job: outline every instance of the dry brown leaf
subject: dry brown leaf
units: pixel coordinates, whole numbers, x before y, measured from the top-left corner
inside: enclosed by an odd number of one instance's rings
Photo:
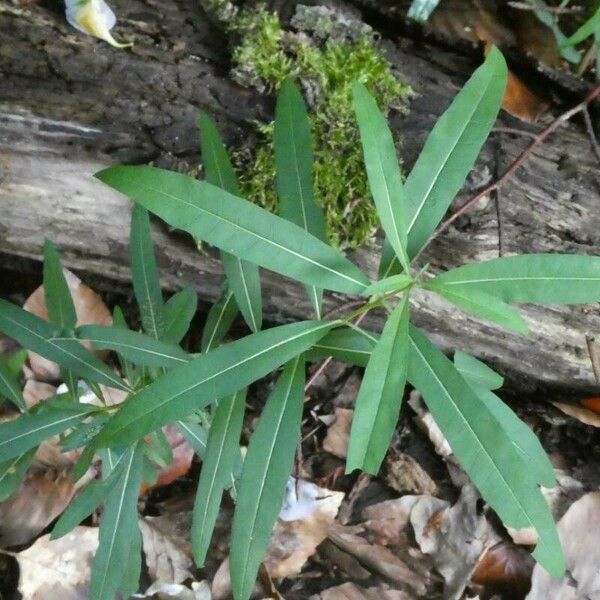
[[[30,547],[17,555],[20,571],[19,590],[23,600],[87,600],[89,596],[89,585],[92,561],[98,545],[98,529],[80,526],[61,538],[51,541],[49,535],[42,536]]]
[[[531,600],[576,600],[600,597],[600,545],[598,541],[600,537],[600,492],[593,492],[585,495],[571,505],[560,521],[557,527],[567,564],[567,573],[560,579],[552,578],[540,565],[536,564],[533,571],[531,590],[526,599]]]
[[[387,548],[369,543],[366,539],[356,534],[356,529],[335,524],[329,534],[329,540],[345,552],[355,557],[361,565],[373,573],[382,577],[394,585],[410,590],[422,596],[426,591],[425,582],[416,572]]]
[[[422,552],[431,556],[438,572],[443,576],[445,582],[444,598],[453,599],[460,598],[480,557],[488,547],[500,541],[483,514],[479,514],[476,506],[480,496],[470,484],[462,489],[460,499],[452,506],[440,499],[423,496],[415,503],[411,511],[410,520],[417,541]]]
[[[315,486],[317,493],[313,512],[301,520],[285,521],[279,520],[276,525],[265,558],[264,563],[271,577],[278,579],[291,576],[299,572],[309,557],[314,554],[318,545],[326,538],[338,512],[339,508],[344,496],[343,492],[335,492]],[[308,482],[298,482],[305,486]]]
[[[415,419],[418,426],[426,433],[433,444],[435,450],[438,455],[445,459],[452,459],[452,450],[444,435],[431,414],[425,407],[420,393],[414,389],[410,394],[408,403],[417,415]]]
[[[365,521],[363,525],[378,536],[385,542],[392,542],[400,538],[408,525],[412,509],[415,504],[421,497],[416,495],[406,495],[400,498],[385,501],[369,506],[364,509],[362,514]]]
[[[191,549],[187,537],[187,531],[184,536],[174,528],[172,517],[145,517],[139,520],[139,524],[142,535],[143,547],[149,574],[152,580],[167,583],[181,583],[191,576],[190,570],[192,566]]]
[[[587,425],[590,425],[596,427],[600,427],[600,414],[588,408],[574,404],[570,404],[555,402],[551,403],[563,413],[574,418]]]
[[[83,284],[79,278],[66,269],[62,269],[72,296],[77,316],[77,326],[87,324],[112,325],[112,315],[98,294]],[[60,379],[60,369],[57,364],[33,352],[28,351],[29,362],[32,370],[37,379],[48,381],[56,381]],[[23,308],[45,320],[49,320],[46,306],[43,286],[39,286],[26,301]],[[84,342],[85,347],[91,348],[88,343]]]
[[[382,586],[375,588],[363,588],[350,582],[341,585],[327,589],[318,595],[311,596],[310,600],[410,600],[415,597],[403,591],[388,589]]]
[[[23,396],[28,409],[33,407],[43,400],[50,398],[56,394],[56,387],[50,384],[38,381],[34,379],[27,379],[23,389]]]
[[[200,582],[192,582],[190,589],[180,584],[167,584],[162,582],[158,582],[149,587],[144,594],[136,594],[132,597],[142,600],[212,600],[210,585],[205,581]]]
[[[69,470],[59,470],[34,467],[29,469],[23,481],[10,498],[0,504],[0,547],[9,547],[24,544],[33,539],[64,511],[77,491],[89,482],[94,473],[92,469],[76,483],[72,481]]]
[[[435,496],[438,493],[437,486],[433,480],[414,458],[408,454],[392,449],[389,452],[385,462],[385,469],[384,478],[386,483],[393,489],[401,493],[422,494]]]
[[[323,442],[323,449],[340,458],[346,458],[351,424],[354,410],[339,408],[334,409],[335,419],[332,425],[328,428],[326,437]]]
[[[502,104],[502,108],[514,116],[527,123],[533,123],[548,110],[550,104],[531,91],[523,81],[510,71],[508,72],[507,84]]]
[[[276,524],[263,561],[269,575],[274,579],[281,579],[299,573],[309,557],[315,553],[317,547],[327,536],[333,524],[344,496],[343,492],[334,492],[311,483],[300,480],[297,487],[293,483],[288,486],[288,495],[281,514],[286,516],[286,520],[279,519]],[[213,580],[212,591],[215,600],[227,597],[231,591],[231,582],[229,576],[228,559],[225,559],[219,568]],[[296,499],[296,490],[298,494],[297,505],[293,506],[292,497]],[[295,514],[302,518],[287,520]]]
[[[531,576],[535,562],[529,552],[509,542],[503,541],[488,549],[480,559],[471,577],[473,583],[483,586],[487,596],[497,595],[502,598],[524,598],[530,588]]]

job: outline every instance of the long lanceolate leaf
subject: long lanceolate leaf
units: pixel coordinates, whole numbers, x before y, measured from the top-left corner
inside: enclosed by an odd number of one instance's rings
[[[359,126],[365,164],[371,191],[383,229],[404,270],[409,272],[409,262],[407,252],[407,228],[405,216],[405,196],[393,138],[384,116],[379,110],[375,100],[362,83],[356,83],[353,88],[354,96],[353,104]]]
[[[98,325],[84,325],[77,329],[77,338],[89,341],[94,348],[113,350],[117,352],[124,358],[136,364],[151,367],[171,367],[185,364],[190,361],[190,356],[178,346],[173,345],[160,341],[155,338],[136,332],[118,327],[110,327]]]
[[[244,389],[220,401],[217,407],[211,424],[208,442],[197,491],[193,514],[192,531],[192,545],[196,564],[201,567],[204,563],[218,514],[223,490],[230,486],[233,468],[240,454],[239,445],[239,440],[242,428],[246,394]]]
[[[0,463],[0,502],[5,501],[17,488],[20,484],[36,453],[37,446],[20,455]]]
[[[427,241],[463,184],[477,157],[496,119],[502,100],[506,84],[507,70],[504,59],[499,51],[493,47],[482,66],[477,69],[433,128],[417,161],[405,182],[404,191],[407,201],[408,256],[413,259]],[[392,256],[389,251],[385,253],[386,261],[379,270],[382,278],[397,271],[398,263],[388,259]]]
[[[534,527],[539,535],[539,541],[534,552],[536,558],[552,575],[559,576],[565,571],[564,559],[552,516],[538,486],[539,481],[531,472],[530,466],[509,435],[501,411],[490,410],[489,404],[479,396],[445,356],[416,328],[411,327],[410,333],[411,343],[409,358],[408,379],[422,394],[434,418],[446,437],[454,453],[481,493],[506,525],[515,528]]]
[[[203,330],[201,342],[201,348],[203,352],[207,352],[217,346],[222,340],[230,328],[238,312],[238,308],[233,294],[229,289],[225,288],[220,298],[211,308],[208,313],[206,322]]]
[[[197,295],[193,288],[187,287],[175,294],[166,302],[164,311],[165,317],[165,324],[163,337],[163,341],[169,343],[178,344],[182,339],[188,330],[197,308]]]
[[[132,212],[131,221],[130,246],[132,276],[134,291],[140,312],[144,330],[155,339],[160,339],[164,330],[164,307],[152,241],[149,216],[146,210],[140,205],[135,205]]]
[[[425,286],[462,309],[479,317],[492,321],[505,328],[513,330],[523,334],[529,334],[529,328],[517,309],[507,304],[497,297],[476,289],[468,290],[450,287],[438,282]]]
[[[94,448],[124,446],[170,422],[181,419],[212,402],[216,398],[222,398],[243,388],[309,348],[328,332],[337,323],[314,321],[304,321],[269,329],[219,347],[194,359],[186,365],[174,368],[125,402],[120,409],[94,441]]]
[[[262,321],[262,307],[261,288],[258,267],[253,264],[227,252],[222,249],[221,255],[224,268],[230,288],[234,295],[238,306],[248,326],[255,332],[260,330]],[[219,187],[238,198],[241,194],[233,167],[215,125],[207,115],[201,113],[199,120],[202,157],[207,181],[211,184]]]
[[[294,454],[299,437],[304,395],[304,359],[298,356],[287,364],[267,402],[258,425],[251,439],[244,463],[232,529],[230,568],[234,600],[246,600],[250,597],[261,561],[270,538],[271,532],[282,506],[286,485],[293,463]]]
[[[132,549],[136,547],[135,540],[139,537],[137,504],[143,473],[143,451],[141,441],[129,448],[123,460],[123,467],[120,471],[120,475],[106,499],[99,534],[99,546],[94,559],[90,587],[90,600],[113,600],[119,590],[126,592],[125,597],[135,590],[122,590],[128,573]],[[141,556],[139,555],[133,559],[141,561]]]
[[[279,210],[281,216],[301,227],[322,241],[327,242],[325,221],[322,209],[316,204],[313,191],[312,168],[314,161],[309,119],[305,104],[299,91],[291,79],[286,79],[281,85],[277,100],[273,140]],[[314,286],[307,286],[307,292],[315,310],[317,318],[321,318],[322,291]]]
[[[563,304],[595,302],[600,300],[600,257],[552,254],[530,254],[495,259],[479,263],[468,264],[446,272],[432,280],[432,285],[443,285],[445,289],[459,293],[481,292],[495,296],[508,303],[538,303]]]
[[[45,298],[45,302],[48,314],[52,322],[64,329],[74,329],[77,319],[75,309],[69,288],[65,279],[58,253],[54,245],[47,239],[44,246],[44,265],[43,274]]]
[[[387,321],[379,341],[373,351],[365,372],[356,402],[349,443],[346,471],[351,473],[355,468],[360,468],[371,474],[377,474],[390,443],[398,418],[406,381],[408,341],[408,295],[395,308]]]
[[[0,461],[4,462],[20,455],[38,445],[44,440],[75,426],[87,416],[95,408],[88,405],[53,406],[48,399],[36,412],[23,414],[16,419],[0,425]]]
[[[56,327],[28,312],[0,298],[0,331],[19,342],[22,346],[43,356],[48,359],[56,362],[61,366],[71,370],[82,378],[119,389],[129,391],[128,386],[101,361],[93,354],[87,350],[74,338],[58,337]]]
[[[192,235],[239,257],[307,284],[346,293],[360,293],[369,283],[368,278],[352,263],[339,252],[297,226],[219,188],[184,175],[156,168],[120,166],[104,170],[96,175],[102,181],[124,193],[156,214],[170,225],[188,232]]]
[[[16,406],[23,411],[27,409],[19,384],[13,376],[8,367],[4,362],[0,361],[0,398],[5,398],[11,401]]]

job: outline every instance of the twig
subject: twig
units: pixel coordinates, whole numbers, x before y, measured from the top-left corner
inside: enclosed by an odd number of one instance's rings
[[[590,334],[586,334],[585,338],[586,340],[588,352],[591,362],[595,378],[597,383],[600,384],[600,346],[596,342],[594,336]]]
[[[580,12],[584,9],[582,6],[564,7],[559,6],[555,7],[551,6],[545,6],[542,8],[524,2],[514,1],[509,1],[508,4],[511,7],[519,10],[536,11],[542,10],[551,14],[559,15],[564,14],[571,14]]]
[[[594,130],[592,121],[587,107],[585,107],[582,112],[583,112],[584,120],[588,136],[594,152],[598,160],[600,161],[600,147]]]
[[[577,105],[562,114],[535,136],[533,140],[510,165],[501,176],[474,196],[459,208],[439,226],[437,230],[433,233],[428,242],[429,243],[444,231],[457,219],[478,203],[478,201],[503,185],[525,161],[534,150],[540,145],[561,125],[569,120],[575,115],[585,111],[592,101],[596,99],[600,94],[600,83]]]
[[[503,224],[500,201],[501,201],[501,188],[497,188],[492,192],[495,208],[497,221],[498,243],[498,253],[499,257],[503,257]],[[500,173],[501,159],[501,144],[499,139],[495,140],[494,157],[494,177],[497,179]]]

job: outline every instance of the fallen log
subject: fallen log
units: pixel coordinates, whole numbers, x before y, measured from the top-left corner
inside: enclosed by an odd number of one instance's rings
[[[248,135],[248,122],[272,117],[272,99],[236,85],[229,78],[224,37],[194,3],[161,3],[154,0],[114,1],[114,7],[121,20],[120,38],[136,40],[132,51],[119,51],[69,29],[60,13],[35,5],[25,8],[0,0],[0,265],[10,266],[18,256],[40,260],[44,237],[57,243],[67,267],[120,282],[129,282],[128,253],[129,201],[93,179],[93,173],[111,163],[148,163],[186,169],[197,164],[196,111],[201,108],[215,116],[228,141]],[[507,376],[517,391],[560,395],[588,393],[594,388],[584,334],[599,329],[598,306],[558,307],[522,307],[533,334],[526,339],[466,316],[425,291],[414,298],[413,317],[445,351],[460,348],[486,360]],[[549,252],[596,254],[600,239],[600,172],[583,129],[571,122],[528,159],[502,191],[503,243],[506,253]],[[403,136],[403,155],[407,167],[413,163],[429,129],[475,66],[471,59],[402,40],[382,42],[390,60],[418,95],[407,116],[394,115],[391,123]],[[200,255],[187,237],[156,224],[155,239],[162,284],[167,291],[193,284],[203,299],[215,299],[221,288],[222,270],[214,252]],[[497,215],[493,203],[486,200],[438,238],[421,258],[436,270],[498,255]],[[309,316],[311,310],[302,287],[278,275],[262,272],[266,317],[276,322]],[[503,166],[508,165],[529,141],[527,137],[506,133],[495,133]],[[496,155],[486,146],[473,174],[471,187],[490,181]],[[364,248],[353,256],[371,275],[377,271],[378,250]],[[326,296],[325,311],[339,307],[348,299],[332,294]],[[381,328],[382,316],[375,314],[364,322],[368,327]],[[524,128],[504,114],[499,125]]]

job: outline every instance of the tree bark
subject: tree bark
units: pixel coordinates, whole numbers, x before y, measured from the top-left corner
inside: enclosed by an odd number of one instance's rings
[[[227,40],[192,1],[114,0],[113,7],[120,18],[116,37],[136,42],[131,51],[119,50],[69,29],[58,6],[35,5],[19,8],[7,0],[0,1],[0,263],[9,266],[18,256],[39,260],[45,236],[57,244],[68,267],[117,281],[129,282],[128,245],[130,202],[93,179],[94,172],[112,163],[153,163],[180,170],[197,165],[196,113],[201,108],[216,118],[228,141],[247,138],[252,119],[271,119],[273,99],[235,85],[228,77]],[[594,386],[584,336],[599,329],[598,306],[522,307],[533,334],[526,339],[468,317],[430,294],[417,293],[412,307],[413,319],[447,352],[457,347],[486,360],[509,378],[516,390],[563,396],[591,392]],[[600,239],[599,171],[584,130],[571,122],[532,155],[502,191],[503,243],[506,253],[555,252],[596,254]],[[405,39],[381,42],[400,75],[418,93],[407,116],[393,115],[392,124],[402,134],[405,165],[411,167],[429,130],[476,65],[470,58]],[[199,255],[189,238],[157,224],[154,233],[163,288],[173,290],[192,284],[204,299],[214,299],[219,293],[223,273],[215,254]],[[422,257],[436,270],[468,262],[497,256],[498,232],[494,202],[485,202],[436,240]],[[263,286],[266,316],[274,322],[309,316],[311,310],[302,287],[282,277],[263,271]],[[526,136],[496,133],[503,169],[530,141]],[[471,177],[472,186],[490,181],[496,155],[486,146]],[[352,257],[374,276],[379,252],[365,248]],[[325,310],[333,310],[348,299],[328,293]],[[504,114],[498,126],[526,128]],[[381,329],[384,316],[375,314],[365,324]]]

